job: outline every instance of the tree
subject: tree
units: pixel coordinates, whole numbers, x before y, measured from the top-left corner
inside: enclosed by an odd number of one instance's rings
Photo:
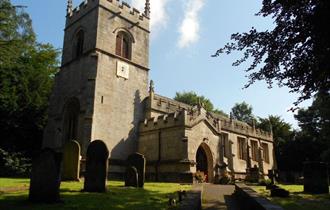
[[[320,160],[330,162],[330,138],[329,140],[330,132],[330,92],[319,92],[316,96],[311,106],[306,109],[302,109],[298,111],[298,114],[294,116],[298,120],[301,130],[298,137],[302,139],[306,139],[306,141],[309,141],[319,146],[316,153],[318,155],[313,159]]]
[[[217,108],[213,110],[213,112],[219,115],[226,116],[224,117],[229,117],[229,115],[223,111],[219,109],[217,109]]]
[[[56,73],[58,64],[58,51],[48,44],[41,44],[36,42],[36,38],[31,25],[31,20],[28,14],[21,8],[14,7],[9,0],[0,0],[0,99],[0,128],[1,136],[0,147],[7,150],[14,151],[22,151],[30,154],[41,147],[42,133],[47,117],[46,111],[48,104],[48,100],[52,86],[54,74]]]
[[[233,107],[231,113],[233,118],[237,120],[245,122],[249,124],[253,124],[253,121],[255,121],[255,118],[252,113],[253,111],[253,110],[252,106],[251,106],[245,102],[241,102],[243,103],[236,103]]]
[[[220,109],[214,109],[214,106],[211,101],[207,98],[192,91],[189,92],[181,92],[183,93],[177,92],[175,98],[174,96],[174,100],[187,104],[193,106],[198,105],[199,103],[203,104],[204,107],[207,111],[226,116],[228,115]]]
[[[293,130],[291,125],[283,120],[280,116],[275,116],[271,115],[266,118],[258,118],[257,127],[263,130],[273,133],[274,149],[276,159],[277,163],[278,169],[283,170],[285,170],[291,168],[291,166],[288,166],[288,160],[296,160],[294,156],[292,156],[292,152],[288,151],[288,146],[294,139],[295,133]]]
[[[302,0],[298,1],[282,0],[263,0],[262,7],[260,11],[257,15],[265,17],[272,17],[275,23],[274,30],[259,31],[253,27],[249,32],[232,34],[231,38],[232,42],[227,44],[216,52],[214,56],[218,56],[224,53],[229,54],[235,51],[243,51],[243,57],[232,64],[237,66],[247,61],[253,60],[250,66],[246,70],[249,80],[245,86],[246,88],[253,84],[257,80],[265,80],[271,88],[275,80],[279,86],[287,86],[291,92],[301,93],[295,104],[296,106],[302,101],[310,98],[319,91],[330,91],[330,27],[330,1],[326,0]]]

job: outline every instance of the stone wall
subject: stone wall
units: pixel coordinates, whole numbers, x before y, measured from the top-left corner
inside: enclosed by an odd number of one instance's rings
[[[93,114],[95,80],[95,76],[97,61],[91,54],[86,54],[78,60],[73,61],[70,65],[63,66],[55,78],[55,83],[50,100],[50,106],[48,111],[49,117],[47,125],[44,132],[44,136],[43,147],[58,149],[62,149],[65,143],[63,140],[64,130],[63,126],[65,105],[70,99],[75,98],[78,100],[80,105],[78,125],[78,136],[77,140],[82,148],[82,155],[86,154],[87,147],[91,139],[91,126]]]
[[[89,0],[83,2],[67,15],[64,40],[61,70],[56,77],[56,81],[51,100],[49,113],[50,118],[45,133],[44,147],[61,148],[63,144],[61,134],[56,130],[63,127],[63,108],[67,100],[71,98],[77,98],[80,104],[78,128],[78,140],[82,147],[82,153],[84,157],[90,140],[100,139],[104,140],[110,151],[110,162],[115,163],[113,166],[126,160],[127,156],[137,150],[138,129],[139,123],[144,117],[144,100],[147,95],[147,91],[149,64],[149,19],[126,3],[115,0]],[[118,31],[124,31],[130,35],[132,43],[132,55],[130,60],[115,55],[116,35]],[[83,55],[77,59],[74,55],[74,43],[76,34],[81,28],[84,32]],[[119,77],[117,70],[118,60],[128,65],[129,71],[128,78]]]
[[[188,138],[188,158],[189,160],[196,161],[196,154],[199,147],[203,144],[205,144],[206,149],[205,147],[204,149],[206,153],[210,152],[210,153],[206,155],[211,159],[209,160],[208,161],[208,166],[211,172],[211,173],[208,174],[209,180],[211,183],[213,181],[215,174],[214,167],[215,169],[216,164],[220,162],[219,160],[220,154],[220,138],[218,134],[216,133],[211,129],[210,128],[205,121],[202,121],[191,129],[186,129],[185,133]],[[194,173],[196,172],[196,167],[194,166],[192,167],[191,168],[191,172]],[[209,149],[210,151],[207,150]]]
[[[144,122],[140,124],[140,129],[139,152],[145,154],[148,162],[153,162],[158,159],[159,137],[159,131],[162,131],[162,136],[170,140],[161,141],[161,147],[166,149],[162,154],[167,151],[168,160],[175,158],[180,159],[185,158],[186,165],[175,164],[176,162],[165,163],[160,161],[158,166],[147,167],[147,171],[154,173],[158,170],[166,168],[163,172],[169,172],[174,170],[179,171],[187,170],[188,166],[188,172],[192,174],[196,172],[196,151],[202,145],[205,151],[209,150],[209,171],[210,182],[214,177],[216,172],[216,168],[223,160],[228,166],[228,170],[237,178],[245,179],[246,173],[246,168],[256,166],[266,175],[268,170],[273,168],[273,149],[272,134],[255,129],[245,123],[229,120],[230,124],[223,126],[223,117],[218,118],[214,115],[207,112],[202,108],[192,107],[165,97],[157,95],[151,92],[146,101],[146,118]],[[244,160],[240,159],[238,153],[238,138],[244,138],[247,142],[249,147],[249,160]],[[269,163],[263,162],[261,144],[267,142],[269,150]],[[224,133],[228,135],[229,148],[226,148],[228,153],[228,157],[222,157],[224,148],[221,138]],[[252,156],[251,141],[257,141],[258,151],[257,161],[252,160]],[[170,132],[165,136],[164,132]],[[247,152],[248,148],[246,146],[245,151]]]
[[[146,166],[147,180],[175,181],[182,180],[184,183],[188,181],[184,181],[188,179],[190,180],[187,182],[192,182],[192,175],[185,173],[190,171],[190,162],[188,161],[187,146],[184,135],[184,116],[182,113],[177,115],[173,113],[167,116],[160,116],[157,118],[152,118],[140,124],[140,134],[138,148],[139,153],[144,154],[147,160],[147,168]]]
[[[107,144],[110,154],[110,172],[123,172],[124,168],[120,163],[127,159],[127,156],[137,151],[138,133],[139,122],[144,119],[144,100],[147,96],[148,82],[149,58],[149,20],[141,15],[138,11],[131,8],[126,4],[117,1],[99,0],[100,4],[98,16],[97,37],[96,50],[98,54],[98,62],[96,84],[94,102],[94,113],[93,120],[92,139],[101,139]],[[116,34],[122,30],[129,34],[132,40],[132,55],[130,60],[117,56],[115,53]],[[129,69],[128,78],[120,77],[117,72],[117,66],[119,61],[127,64]]]

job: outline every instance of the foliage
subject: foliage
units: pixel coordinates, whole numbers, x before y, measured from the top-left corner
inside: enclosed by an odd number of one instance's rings
[[[222,110],[215,108],[217,109],[215,109],[212,111],[213,113],[227,117],[229,117],[229,115]]]
[[[306,109],[300,109],[295,117],[298,121],[301,131],[294,131],[291,126],[291,125],[285,122],[278,116],[270,116],[264,119],[259,118],[257,126],[262,129],[270,131],[270,125],[271,125],[273,132],[276,159],[280,170],[289,171],[301,171],[303,166],[303,162],[307,160],[330,162],[330,142],[328,137],[330,134],[330,94],[327,92],[321,92],[315,95],[314,101],[310,107]]]
[[[253,189],[261,195],[265,197],[271,201],[271,202],[281,206],[285,209],[288,210],[311,210],[309,209],[318,210],[327,210],[329,207],[329,203],[330,196],[329,194],[325,194],[315,195],[304,193],[303,189],[303,185],[279,185],[279,187],[289,191],[290,193],[290,197],[286,198],[270,197],[270,195],[269,191],[264,188],[266,187],[260,186],[252,186]]]
[[[253,107],[245,102],[241,102],[243,103],[236,103],[233,107],[231,113],[233,118],[237,120],[245,122],[251,125],[254,123],[255,119],[255,118],[252,112],[253,112]]]
[[[205,172],[197,171],[195,174],[195,179],[196,179],[198,183],[202,183],[206,182],[207,175],[205,174],[203,173]]]
[[[235,51],[243,51],[243,57],[232,64],[237,66],[247,61],[253,61],[246,70],[249,80],[245,87],[248,87],[256,81],[261,80],[265,80],[271,88],[275,80],[279,86],[287,86],[292,92],[301,93],[295,105],[302,101],[310,98],[319,91],[329,91],[330,87],[330,27],[330,1],[326,0],[303,0],[299,1],[277,0],[263,0],[261,11],[256,15],[266,17],[271,17],[274,21],[275,26],[273,30],[259,31],[253,27],[249,32],[232,34],[231,38],[232,42],[227,44],[222,48],[218,50],[214,56],[218,56],[224,53],[229,54]]]
[[[261,186],[267,186],[271,185],[271,180],[269,179],[260,179],[258,184]]]
[[[231,184],[231,180],[232,182],[231,178],[228,173],[225,173],[221,175],[219,180],[219,184],[220,184],[224,185]]]
[[[203,104],[204,108],[208,111],[212,111],[214,108],[214,107],[211,101],[205,97],[203,96],[197,95],[197,93],[196,93],[192,91],[188,92],[181,92],[183,93],[177,92],[175,98],[174,96],[174,100],[176,100],[183,103],[194,106],[199,104]]]
[[[174,100],[187,104],[193,106],[200,104],[202,104],[205,109],[210,112],[213,112],[220,115],[227,116],[227,114],[221,110],[219,109],[215,109],[214,106],[210,100],[204,96],[198,94],[192,91],[188,92],[177,92],[175,98],[174,96]]]
[[[9,177],[7,176],[14,177],[18,177],[27,176],[30,174],[31,168],[31,160],[27,158],[26,159],[22,153],[9,153],[5,151],[0,148],[0,166],[1,170],[0,173],[0,177]]]
[[[0,194],[0,209],[21,210],[42,210],[46,209],[53,210],[73,210],[71,209],[88,210],[94,209],[103,210],[120,210],[118,209],[151,210],[157,209],[164,210],[168,208],[168,198],[177,195],[178,190],[190,190],[192,185],[184,185],[169,183],[146,183],[144,189],[129,188],[125,187],[123,182],[113,181],[108,182],[108,193],[90,193],[80,192],[83,187],[83,182],[61,182],[61,196],[63,203],[47,205],[48,204],[31,204],[24,202],[27,198],[28,194],[28,190],[12,193]],[[20,185],[22,181],[26,182],[26,180],[15,179],[14,181],[19,185]],[[2,182],[0,178],[0,180],[0,185]]]
[[[290,124],[286,122],[279,116],[270,115],[269,117],[265,118],[258,118],[257,127],[266,131],[272,131],[273,135],[274,145],[275,146],[274,150],[278,169],[282,170],[285,169],[294,169],[298,165],[302,164],[297,164],[296,159],[292,151],[290,151],[292,145],[294,140],[295,132]]]
[[[311,144],[318,145],[318,148],[314,149],[315,155],[306,156],[311,160],[320,160],[330,162],[330,142],[329,138],[330,134],[330,92],[319,92],[316,96],[311,106],[306,109],[302,109],[298,111],[298,114],[294,116],[298,120],[301,130],[297,136],[296,139],[300,141],[307,141]],[[310,149],[307,150],[310,151]]]
[[[48,44],[41,44],[36,42],[36,38],[32,28],[30,16],[24,10],[18,7],[14,7],[9,0],[0,0],[0,92],[0,124],[1,138],[0,147],[10,151],[23,151],[30,155],[34,151],[40,148],[42,137],[42,131],[46,121],[46,111],[48,104],[48,100],[52,86],[54,74],[56,73],[58,64],[58,51]]]
[[[281,170],[290,171],[301,171],[303,166],[303,162],[307,160],[330,162],[330,143],[328,137],[330,133],[330,100],[329,93],[318,93],[315,98],[313,104],[308,108],[299,110],[295,117],[298,120],[301,131],[292,131],[291,126],[281,120],[277,117],[270,119],[273,129],[275,148],[275,152],[278,164],[278,168]],[[267,128],[267,121],[259,124],[260,127]]]

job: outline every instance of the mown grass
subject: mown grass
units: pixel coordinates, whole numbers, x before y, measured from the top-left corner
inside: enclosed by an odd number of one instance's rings
[[[270,191],[265,189],[265,187],[261,186],[253,186],[252,188],[256,191],[263,196],[267,197],[272,202],[281,206],[286,210],[329,210],[330,208],[330,195],[328,194],[324,194],[316,195],[308,194],[303,192],[303,185],[279,185],[280,187],[285,189],[289,191],[290,193],[290,197],[288,198],[284,198],[270,197]]]
[[[191,189],[191,185],[186,185],[163,183],[146,183],[144,189],[126,188],[123,182],[113,181],[108,181],[108,193],[90,193],[80,192],[83,187],[83,182],[61,182],[61,198],[64,203],[52,204],[33,204],[27,201],[28,195],[28,190],[0,194],[0,209],[3,210],[118,210],[150,210],[167,209],[168,205],[168,197],[176,195],[177,190],[187,190]],[[0,187],[6,186],[7,187],[15,187],[24,184],[29,183],[29,180],[25,179],[4,179],[0,178]]]
[[[29,179],[15,178],[0,178],[0,188],[17,187],[22,187],[29,186]]]

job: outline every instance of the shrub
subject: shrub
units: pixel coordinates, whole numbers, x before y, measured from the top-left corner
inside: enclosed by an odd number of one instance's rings
[[[206,182],[206,178],[207,176],[203,173],[205,172],[197,171],[195,174],[195,179],[196,179],[198,183],[202,183]]]
[[[232,179],[228,172],[226,171],[222,171],[219,178],[219,182],[218,180],[219,184],[227,185],[225,184],[231,184]]]
[[[0,168],[1,168],[0,172],[0,176],[5,177],[19,177],[28,176],[31,170],[31,159],[27,158],[25,158],[23,154],[18,152],[10,153],[0,148]]]
[[[231,181],[230,177],[226,175],[227,176],[224,176],[220,177],[219,182],[219,184],[230,184],[231,182]]]
[[[260,179],[258,184],[261,186],[267,186],[271,185],[271,180],[269,179]]]

